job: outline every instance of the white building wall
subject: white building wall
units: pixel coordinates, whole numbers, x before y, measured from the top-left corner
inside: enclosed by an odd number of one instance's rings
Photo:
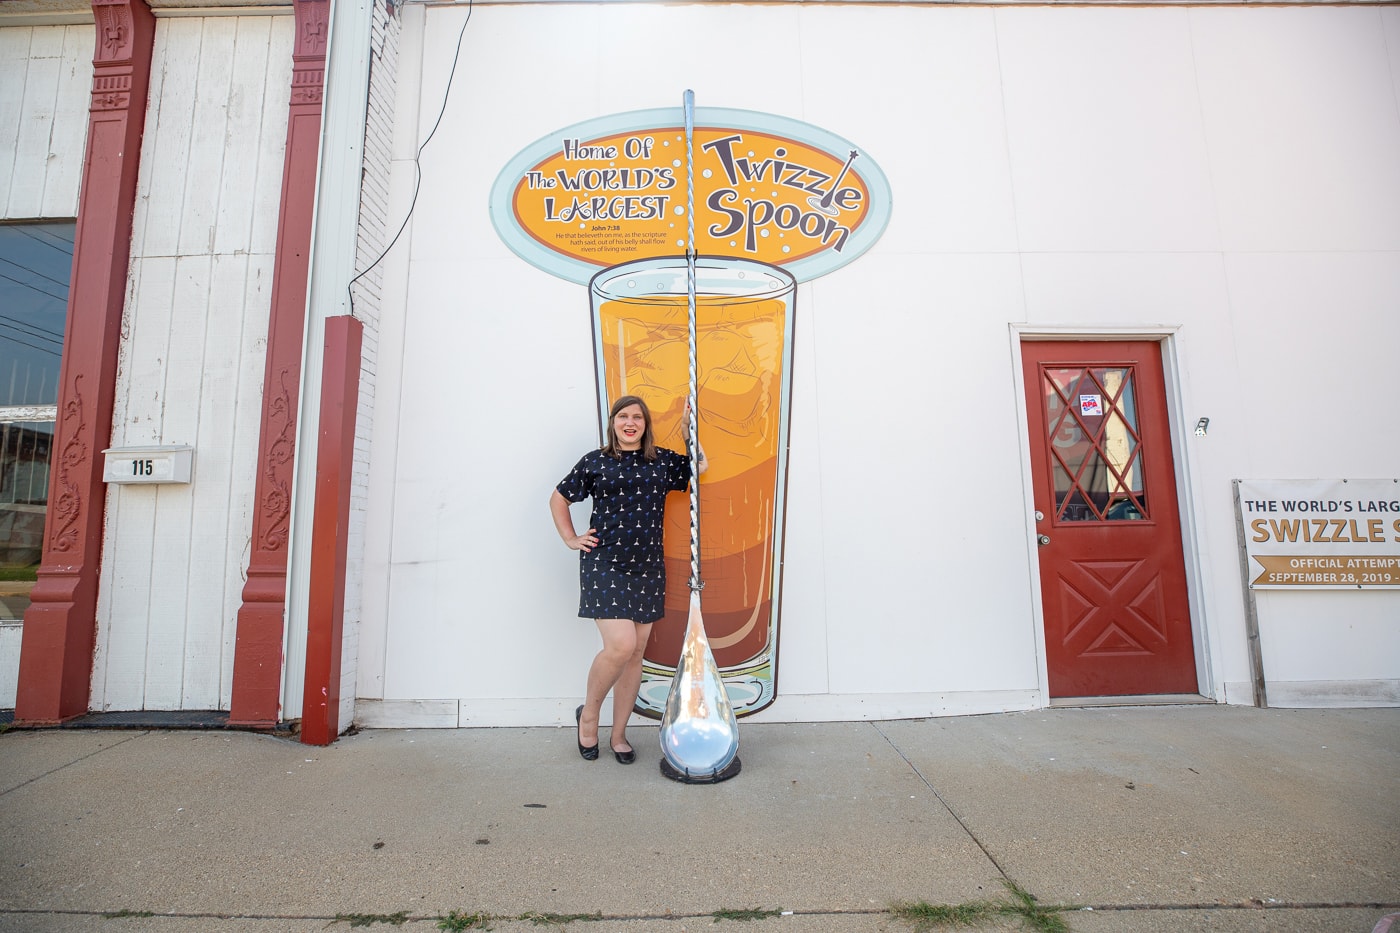
[[[230,697],[235,624],[249,552],[264,361],[289,93],[294,22],[290,14],[158,19],[150,99],[143,145],[112,439],[113,445],[190,444],[195,448],[192,484],[109,488],[91,706],[103,709],[227,709]]]
[[[485,208],[489,186],[509,158],[542,135],[590,117],[675,104],[689,86],[699,103],[792,116],[859,142],[890,178],[895,209],[883,239],[852,265],[799,286],[778,701],[758,718],[847,718],[1020,708],[1047,703],[1017,338],[1020,334],[1165,335],[1203,694],[1225,702],[1250,702],[1231,480],[1236,477],[1395,476],[1400,453],[1390,405],[1400,389],[1400,322],[1400,11],[1392,7],[970,7],[807,4],[481,6],[473,12],[443,124],[424,156],[402,294],[387,290],[382,345],[400,347],[396,372],[382,366],[367,521],[383,533],[368,561],[359,679],[365,723],[480,724],[567,721],[597,641],[591,624],[576,619],[576,556],[560,546],[544,506],[551,486],[598,437],[586,290],[527,266],[497,239]],[[1290,685],[1280,696],[1326,700],[1338,682],[1370,681],[1368,702],[1394,697],[1400,660],[1400,592],[1261,594],[1266,673]],[[403,69],[421,90],[397,115],[414,139],[437,118],[465,9],[409,7]],[[1208,437],[1189,432],[1198,416],[1212,418]]]
[[[1388,402],[1400,385],[1394,350],[1400,339],[1400,156],[1400,41],[1400,9],[1342,9],[1332,16],[1317,8],[1286,9],[1259,23],[1240,9],[1193,12],[1194,42],[1223,243],[1226,287],[1235,328],[1234,355],[1218,362],[1236,375],[1228,434],[1237,436],[1225,474],[1213,473],[1211,496],[1227,495],[1229,477],[1400,477],[1400,437]],[[1257,595],[1265,673],[1272,704],[1400,702],[1400,593],[1393,591],[1314,593],[1262,592]],[[1225,527],[1209,543],[1222,572],[1217,594],[1228,603],[1231,620],[1242,613],[1238,584],[1227,575],[1235,538]],[[1201,397],[1198,404],[1215,406],[1215,398]],[[1217,507],[1221,525],[1229,510]]]

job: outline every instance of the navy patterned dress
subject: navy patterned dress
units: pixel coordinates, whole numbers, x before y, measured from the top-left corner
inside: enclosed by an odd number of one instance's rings
[[[587,453],[557,486],[557,491],[571,503],[591,497],[594,506],[588,527],[595,529],[600,544],[580,556],[580,617],[625,619],[648,624],[664,617],[665,574],[663,545],[665,500],[669,492],[686,490],[691,476],[690,459],[667,449],[656,447],[656,459],[647,461],[639,451],[622,451],[616,459],[599,450]]]

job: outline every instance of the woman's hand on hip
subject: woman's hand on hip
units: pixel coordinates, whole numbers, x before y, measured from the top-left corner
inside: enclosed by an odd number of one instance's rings
[[[571,550],[580,550],[586,552],[590,551],[599,544],[599,539],[594,528],[590,528],[585,534],[577,535],[565,539],[565,543]]]

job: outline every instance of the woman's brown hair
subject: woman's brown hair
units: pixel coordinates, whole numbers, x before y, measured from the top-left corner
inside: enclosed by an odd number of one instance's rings
[[[614,420],[618,412],[631,405],[639,406],[643,414],[645,427],[642,437],[640,450],[646,460],[655,460],[656,454],[651,414],[644,400],[634,395],[624,395],[616,400],[611,407],[607,421],[606,442],[602,449],[603,454],[618,460],[622,452],[618,446],[614,425]]]

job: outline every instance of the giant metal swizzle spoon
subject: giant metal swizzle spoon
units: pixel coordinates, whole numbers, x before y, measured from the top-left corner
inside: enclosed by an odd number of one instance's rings
[[[699,504],[696,303],[696,253],[694,235],[694,175],[693,171],[694,91],[684,91],[686,163],[687,268],[689,387],[686,431],[691,464],[690,502],[691,592],[686,634],[661,721],[660,738],[662,751],[661,774],[683,783],[717,783],[738,774],[742,765],[737,755],[739,741],[736,718],[706,637],[700,605],[699,526]]]

